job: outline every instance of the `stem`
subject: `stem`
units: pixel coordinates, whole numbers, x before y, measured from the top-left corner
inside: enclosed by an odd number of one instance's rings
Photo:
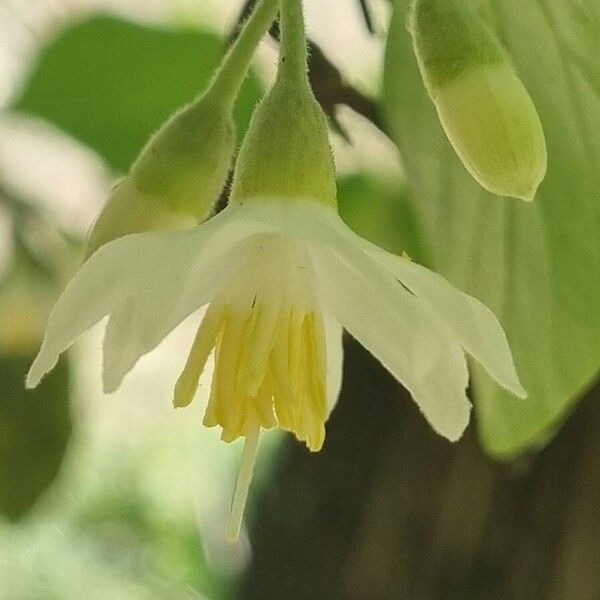
[[[244,511],[248,495],[249,487],[252,479],[254,466],[257,454],[260,431],[260,425],[256,424],[254,427],[249,429],[247,433],[233,499],[228,522],[226,536],[228,541],[232,542],[236,542],[239,538]]]
[[[245,78],[257,47],[264,35],[271,25],[277,14],[279,0],[259,0],[254,10],[242,28],[239,35],[224,58],[207,93],[211,95],[217,102],[233,105]]]
[[[281,0],[281,18],[280,22],[281,36],[281,48],[279,68],[279,74],[288,77],[293,77],[303,82],[308,81],[308,60],[307,43],[305,31],[302,0]]]

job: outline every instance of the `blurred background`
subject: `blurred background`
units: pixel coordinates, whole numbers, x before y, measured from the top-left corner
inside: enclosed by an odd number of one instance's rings
[[[240,446],[221,443],[217,431],[202,428],[203,397],[187,411],[175,412],[170,405],[171,389],[185,360],[199,316],[182,325],[157,351],[143,360],[118,393],[105,397],[101,391],[100,371],[102,326],[90,332],[36,391],[24,392],[23,377],[40,342],[46,317],[57,294],[79,263],[81,243],[119,173],[124,173],[149,135],[173,110],[202,91],[224,51],[243,6],[238,0],[118,0],[1,0],[0,5],[0,193],[0,599],[5,600],[97,599],[230,598],[252,553],[246,536],[236,547],[223,542],[223,531],[235,479]],[[311,30],[337,63],[367,95],[377,88],[383,50],[383,37],[368,34],[359,7],[351,0],[335,7],[323,2],[308,3]],[[358,122],[352,134],[365,139],[360,152],[338,136],[341,169],[349,178],[372,167],[399,186],[399,170],[394,148],[373,126],[349,113],[339,118]],[[276,44],[264,43],[239,104],[238,123],[242,133],[253,108],[274,72]],[[278,434],[266,434],[254,491],[256,495],[270,477],[270,461],[280,442]],[[376,16],[381,33],[389,11],[382,2]],[[342,18],[345,27],[333,26]]]
[[[586,352],[585,377],[557,368],[569,383],[568,392],[556,375],[544,377],[562,396],[560,412],[538,408],[545,420],[520,450],[502,458],[490,435],[491,404],[478,404],[483,439],[472,426],[464,440],[453,446],[434,436],[408,397],[369,356],[348,338],[343,395],[330,423],[325,451],[315,456],[275,431],[265,434],[241,543],[226,544],[223,534],[241,447],[220,442],[218,432],[201,427],[207,385],[190,408],[176,412],[170,406],[171,390],[186,358],[200,316],[195,314],[139,363],[116,394],[102,395],[100,375],[102,325],[88,332],[36,391],[25,392],[23,378],[38,347],[51,304],[80,261],[81,243],[116,178],[125,172],[148,136],[174,110],[205,87],[243,10],[242,0],[0,0],[0,600],[161,599],[359,600],[499,599],[597,600],[600,596],[600,411],[592,383],[599,362],[588,339],[600,339],[585,318],[598,309],[586,289],[577,292],[582,304],[564,312],[587,331],[571,338]],[[535,244],[520,254],[522,236],[495,204],[476,217],[472,210],[463,222],[449,208],[453,194],[468,205],[473,191],[444,145],[440,152],[423,124],[436,122],[412,94],[408,77],[389,75],[390,49],[386,84],[382,86],[385,45],[392,9],[388,0],[306,0],[314,89],[330,118],[339,178],[340,211],[350,226],[388,249],[436,266],[453,281],[488,301],[486,282],[501,275],[483,264],[492,254],[484,243],[477,261],[453,241],[453,230],[471,229],[494,242],[486,220],[502,223],[519,259],[518,305],[508,304],[509,316],[499,313],[509,332],[514,331],[517,356],[532,355],[532,372],[550,351],[535,336],[551,330],[554,320],[517,322],[511,314],[547,314],[522,280],[545,295],[546,270],[531,266],[542,251]],[[564,102],[562,81],[553,76],[533,91],[547,125],[556,114],[548,142],[564,154],[551,154],[551,184],[559,162],[579,187],[562,186],[556,205],[573,196],[590,202],[585,219],[598,232],[598,170],[600,119],[600,71],[582,64],[571,82],[572,103]],[[237,125],[243,135],[253,108],[274,74],[276,44],[267,40],[261,47],[238,104]],[[415,110],[395,119],[389,98],[395,84],[408,90],[404,101]],[[579,230],[563,226],[553,234],[566,259]],[[570,125],[545,99],[544,93],[580,117],[572,145]],[[419,160],[437,177],[421,177],[420,187],[408,185]],[[587,11],[600,24],[599,10],[574,0],[564,0],[570,11]],[[581,42],[595,38],[576,36],[556,22],[556,40]],[[535,232],[550,210],[531,220],[516,208],[527,232]],[[441,192],[450,204],[434,218],[425,213]],[[542,0],[526,0],[522,21],[536,27],[525,7],[546,4]],[[528,39],[542,55],[548,44],[542,35]],[[525,73],[540,72],[522,49]],[[581,72],[596,84],[581,92]],[[577,246],[580,262],[596,250]],[[471,264],[472,281],[455,270]],[[527,422],[517,413],[508,432]],[[597,284],[597,274],[588,269],[587,280]]]

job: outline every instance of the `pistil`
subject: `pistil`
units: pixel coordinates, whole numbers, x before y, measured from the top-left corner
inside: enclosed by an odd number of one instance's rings
[[[256,423],[247,430],[241,462],[228,521],[226,535],[229,542],[236,542],[239,538],[244,511],[252,478],[257,455],[260,432],[260,425]]]

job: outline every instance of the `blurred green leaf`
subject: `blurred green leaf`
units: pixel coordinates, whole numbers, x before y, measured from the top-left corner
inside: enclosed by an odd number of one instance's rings
[[[384,105],[392,133],[400,147],[433,268],[445,275],[457,286],[479,298],[497,313],[507,331],[523,382],[530,396],[523,402],[498,389],[478,367],[473,373],[481,440],[491,454],[506,457],[547,440],[586,387],[596,378],[600,361],[600,121],[600,69],[597,62],[600,34],[600,12],[589,3],[573,0],[554,2],[547,0],[469,0],[495,30],[509,52],[538,109],[546,133],[549,155],[549,172],[533,205],[495,197],[482,190],[465,171],[443,134],[433,106],[424,90],[405,25],[408,0],[397,0],[386,57]]]
[[[205,88],[225,49],[225,42],[215,34],[189,28],[152,27],[133,23],[109,15],[98,15],[87,20],[70,25],[53,41],[41,50],[13,108],[48,120],[96,150],[118,171],[126,171],[148,138],[175,109],[190,101]],[[260,93],[260,85],[255,77],[248,77],[238,102],[236,118],[241,131],[245,129]]]
[[[23,381],[34,356],[20,356],[1,354],[0,359],[0,380],[2,384],[0,395],[0,512],[15,521],[25,514],[53,481],[59,470],[71,432],[71,419],[69,405],[69,369],[67,361],[63,359],[35,390],[26,392]]]
[[[410,202],[408,189],[399,182],[384,180],[375,174],[357,173],[342,177],[338,182],[338,200],[340,213],[345,222],[358,234],[389,251],[400,255],[406,250],[412,258],[424,262],[423,246],[419,236],[413,207]]]

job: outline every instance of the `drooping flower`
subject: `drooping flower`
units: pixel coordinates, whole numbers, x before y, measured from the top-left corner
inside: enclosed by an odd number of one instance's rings
[[[405,258],[390,254],[351,232],[333,208],[308,200],[266,198],[228,208],[206,223],[185,232],[134,234],[106,245],[83,265],[60,297],[48,321],[44,342],[28,376],[27,387],[35,387],[66,349],[91,326],[110,315],[105,337],[103,377],[105,392],[114,392],[140,357],[154,349],[171,330],[200,307],[208,305],[187,365],[177,385],[174,404],[184,406],[191,402],[207,358],[216,346],[215,372],[206,425],[220,425],[227,442],[245,434],[254,425],[270,428],[278,425],[293,432],[313,450],[320,450],[324,436],[323,426],[336,400],[340,382],[341,326],[373,353],[409,391],[435,430],[452,441],[459,438],[468,422],[470,404],[464,392],[468,381],[464,350],[478,360],[500,385],[523,397],[504,332],[492,313],[476,300],[452,287],[441,277]]]
[[[185,366],[175,387],[174,406],[186,406],[192,401],[208,356],[214,351],[215,367],[204,423],[208,426],[221,426],[224,441],[247,438],[228,528],[228,538],[237,538],[261,429],[278,427],[291,432],[315,452],[323,446],[326,423],[339,395],[342,371],[342,328],[354,336],[406,387],[435,430],[452,441],[459,438],[468,422],[471,406],[466,394],[468,375],[465,351],[479,361],[500,385],[524,397],[504,332],[493,314],[478,301],[453,288],[444,279],[406,259],[388,253],[351,232],[337,212],[334,163],[328,142],[326,120],[308,85],[300,0],[282,0],[282,56],[276,82],[256,111],[239,155],[229,207],[194,229],[177,232],[149,232],[130,235],[104,245],[85,262],[64,291],[50,315],[43,343],[27,377],[27,387],[35,386],[79,335],[109,315],[103,346],[103,378],[105,392],[115,391],[140,357],[154,349],[169,332],[200,307],[207,307]]]
[[[312,200],[265,198],[232,206],[204,224],[184,232],[135,234],[109,243],[92,256],[75,275],[52,311],[41,350],[28,375],[27,387],[34,387],[78,336],[106,316],[110,315],[105,335],[103,376],[105,392],[113,392],[141,356],[154,349],[172,329],[198,308],[209,304],[185,368],[176,388],[175,405],[187,405],[193,397],[201,371],[211,351],[215,348],[215,369],[205,425],[221,425],[226,442],[243,435],[256,437],[259,429],[278,426],[292,432],[312,450],[319,450],[324,442],[326,420],[337,399],[341,377],[341,332],[343,326],[359,341],[406,387],[435,430],[452,441],[459,438],[468,422],[471,405],[464,391],[469,381],[465,351],[479,361],[499,384],[521,396],[525,394],[515,371],[505,335],[493,314],[476,300],[451,287],[444,279],[404,258],[391,255],[355,235],[342,221],[334,208]]]

